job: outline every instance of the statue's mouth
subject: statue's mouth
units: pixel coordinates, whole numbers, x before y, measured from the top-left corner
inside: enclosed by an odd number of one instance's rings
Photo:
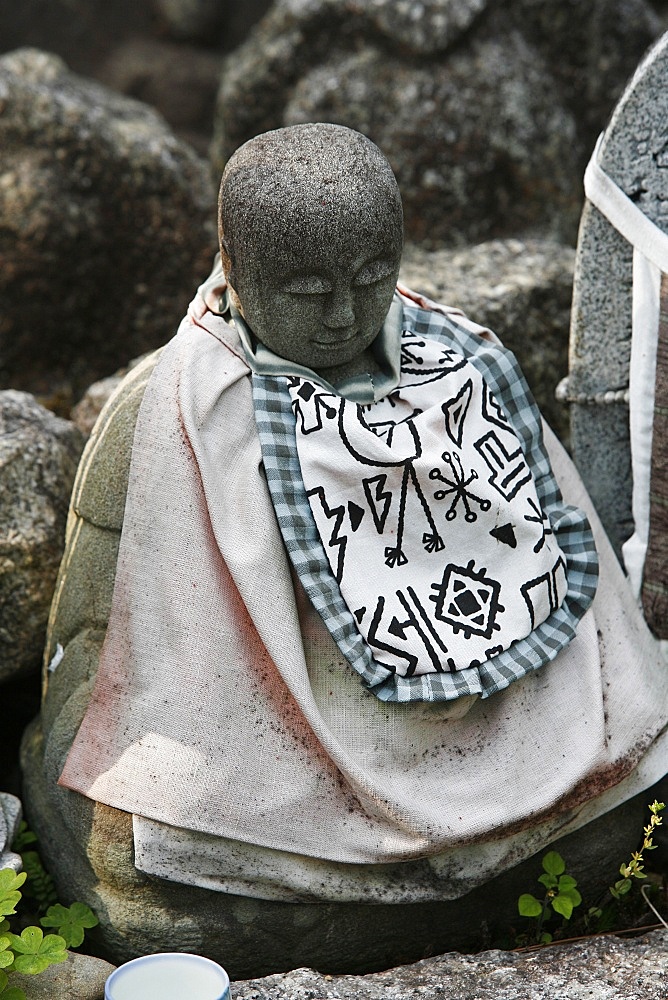
[[[331,339],[325,340],[316,339],[314,342],[319,346],[328,347],[332,347],[339,346],[354,340],[358,333],[357,328],[352,328],[348,330],[344,330],[339,334]]]

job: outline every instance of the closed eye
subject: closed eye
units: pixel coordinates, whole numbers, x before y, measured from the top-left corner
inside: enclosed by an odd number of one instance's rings
[[[296,276],[290,279],[281,286],[283,291],[289,294],[304,295],[315,295],[328,294],[332,289],[331,283],[326,279],[318,275],[305,275],[303,276]]]
[[[369,262],[363,265],[355,276],[354,281],[355,285],[360,286],[366,286],[387,278],[394,274],[395,267],[395,262],[386,260],[380,259]]]

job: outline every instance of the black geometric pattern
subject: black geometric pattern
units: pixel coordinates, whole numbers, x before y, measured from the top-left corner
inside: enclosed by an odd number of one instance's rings
[[[484,568],[475,572],[473,559],[464,567],[449,564],[446,568],[441,582],[432,584],[432,588],[437,593],[429,598],[436,603],[436,617],[452,626],[454,633],[461,631],[468,640],[474,633],[490,640],[495,630],[499,631],[500,627],[496,622],[497,615],[505,610],[499,600],[501,586],[499,582],[490,578]]]

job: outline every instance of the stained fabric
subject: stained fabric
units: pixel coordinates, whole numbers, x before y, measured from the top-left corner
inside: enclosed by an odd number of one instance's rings
[[[659,777],[668,679],[659,650],[634,603],[571,463],[554,441],[549,449],[566,502],[586,510],[596,533],[603,569],[598,593],[579,625],[576,636],[548,667],[528,674],[489,699],[472,699],[464,716],[452,716],[449,704],[381,702],[361,685],[292,576],[267,485],[255,422],[250,371],[237,334],[199,298],[163,352],[146,389],[137,423],[111,616],[90,705],[64,767],[60,784],[142,819],[202,835],[347,865],[382,864],[440,857],[443,879],[428,891],[452,896],[453,858],[475,844],[479,859],[523,832],[535,851],[565,824],[593,818],[590,810],[612,808],[602,794],[628,777],[645,788]],[[495,856],[509,866],[518,855],[503,848]]]

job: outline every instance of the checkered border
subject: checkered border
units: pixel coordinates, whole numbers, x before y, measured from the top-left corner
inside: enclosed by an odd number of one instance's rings
[[[341,652],[366,685],[381,701],[449,701],[468,694],[488,697],[552,660],[575,636],[578,623],[594,599],[598,577],[598,559],[589,523],[582,510],[564,503],[543,444],[540,414],[513,354],[501,346],[489,343],[440,313],[404,304],[404,329],[416,335],[434,339],[465,356],[481,373],[515,430],[535,480],[536,492],[567,563],[567,593],[560,607],[528,635],[480,666],[449,673],[431,673],[405,678],[374,660],[370,647],[361,636],[334,577],[318,533],[302,480],[295,434],[295,421],[286,377],[252,375],[256,419],[267,480],[279,524],[289,556],[308,595]]]

